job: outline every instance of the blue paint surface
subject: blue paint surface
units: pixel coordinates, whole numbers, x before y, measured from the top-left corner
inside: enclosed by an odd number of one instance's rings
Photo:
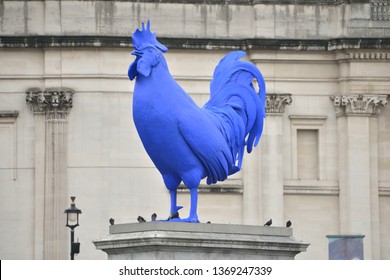
[[[133,33],[132,40],[135,50],[131,53],[137,57],[129,67],[128,74],[130,80],[136,79],[134,91],[133,106],[133,116],[136,127],[145,149],[162,176],[171,198],[170,215],[173,215],[183,207],[177,205],[177,188],[182,181],[190,191],[191,199],[190,213],[187,219],[175,218],[168,220],[180,222],[199,222],[197,213],[198,189],[201,179],[207,178],[207,184],[214,184],[218,181],[223,181],[230,175],[238,172],[241,168],[245,147],[249,154],[258,143],[262,133],[265,114],[265,83],[261,72],[251,63],[239,60],[246,55],[243,51],[230,52],[220,61],[215,70],[210,86],[210,99],[203,107],[199,107],[171,76],[163,53],[169,50],[156,39],[156,34],[150,30],[149,20],[146,27],[142,23],[142,29],[138,29]],[[252,82],[256,78],[260,91],[257,94]]]

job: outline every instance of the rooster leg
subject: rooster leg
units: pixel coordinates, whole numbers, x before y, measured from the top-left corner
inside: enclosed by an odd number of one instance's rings
[[[171,220],[171,217],[176,214],[179,210],[183,208],[183,206],[177,206],[177,189],[181,181],[181,178],[173,175],[171,174],[163,174],[164,184],[165,182],[166,187],[169,191],[170,195],[171,206],[170,207],[170,215],[167,221]]]
[[[196,188],[191,188],[190,190],[191,200],[191,204],[189,217],[185,218],[174,218],[169,220],[169,221],[176,222],[182,222],[195,223],[199,223],[197,212],[198,193],[198,189]],[[182,207],[178,206],[180,207],[179,209]]]
[[[184,207],[182,206],[177,206],[177,191],[175,188],[174,190],[170,190],[170,197],[171,201],[170,216],[171,216],[177,212]]]
[[[190,212],[188,218],[183,219],[179,220],[182,222],[199,223],[197,212],[198,194],[198,187],[200,183],[200,181],[204,174],[199,170],[196,170],[196,169],[184,174],[183,178],[183,182],[187,187],[190,191],[191,203],[190,208]]]
[[[190,212],[189,216],[186,220],[189,222],[195,223],[199,223],[197,212],[198,194],[198,189],[196,188],[192,188],[190,189],[191,203]]]

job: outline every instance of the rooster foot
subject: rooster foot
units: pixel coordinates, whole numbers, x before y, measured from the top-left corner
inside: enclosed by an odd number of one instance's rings
[[[195,217],[181,218],[174,218],[169,220],[169,222],[178,222],[195,223],[200,223],[200,222],[196,216]]]

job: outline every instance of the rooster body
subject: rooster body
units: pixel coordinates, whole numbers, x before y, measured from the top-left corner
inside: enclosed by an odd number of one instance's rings
[[[136,60],[130,65],[128,73],[130,80],[136,78],[133,101],[133,119],[139,135],[146,151],[161,174],[165,184],[170,193],[171,202],[170,215],[176,214],[182,207],[177,205],[177,189],[181,181],[190,190],[191,200],[191,208],[188,218],[182,219],[176,218],[171,221],[194,222],[199,222],[197,211],[198,194],[197,189],[202,179],[207,177],[207,183],[212,184],[224,180],[230,175],[240,171],[245,145],[249,153],[258,142],[263,128],[265,90],[264,80],[260,72],[253,64],[238,60],[246,54],[242,51],[232,52],[224,57],[215,70],[210,88],[211,92],[210,100],[201,109],[177,83],[170,74],[163,53],[167,51],[166,47],[158,42],[154,33],[150,32],[150,22],[148,26],[134,32],[133,41],[136,50],[131,53],[136,55]],[[258,96],[252,84],[253,79],[257,79],[261,91]]]

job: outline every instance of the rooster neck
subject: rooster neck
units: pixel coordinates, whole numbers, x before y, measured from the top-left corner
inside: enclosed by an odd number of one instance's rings
[[[172,82],[176,83],[169,71],[168,67],[161,62],[160,62],[153,68],[149,77],[151,82],[156,83],[161,85],[167,83]]]
[[[150,75],[147,77],[140,75],[137,76],[136,85],[141,85],[144,87],[159,87],[163,84],[166,85],[164,84],[176,83],[169,71],[169,70],[165,63],[161,62],[156,65],[156,66],[152,68]]]
[[[160,98],[163,100],[175,94],[180,92],[180,90],[178,91],[179,86],[170,73],[166,64],[165,61],[161,61],[152,69],[149,76],[147,77],[140,75],[137,76],[134,93],[136,98],[144,99],[153,99],[148,102],[161,102]]]
[[[170,73],[166,61],[162,55],[160,62],[151,70],[151,74],[147,77],[139,75],[136,81],[133,102],[133,107],[137,110],[144,110],[149,107],[151,116],[152,115],[159,115],[162,111],[165,114],[180,114],[179,112],[185,108],[187,110],[195,110],[199,109],[192,99],[176,81]],[[155,111],[150,108],[159,108],[159,110]],[[175,107],[175,111],[171,109]]]

